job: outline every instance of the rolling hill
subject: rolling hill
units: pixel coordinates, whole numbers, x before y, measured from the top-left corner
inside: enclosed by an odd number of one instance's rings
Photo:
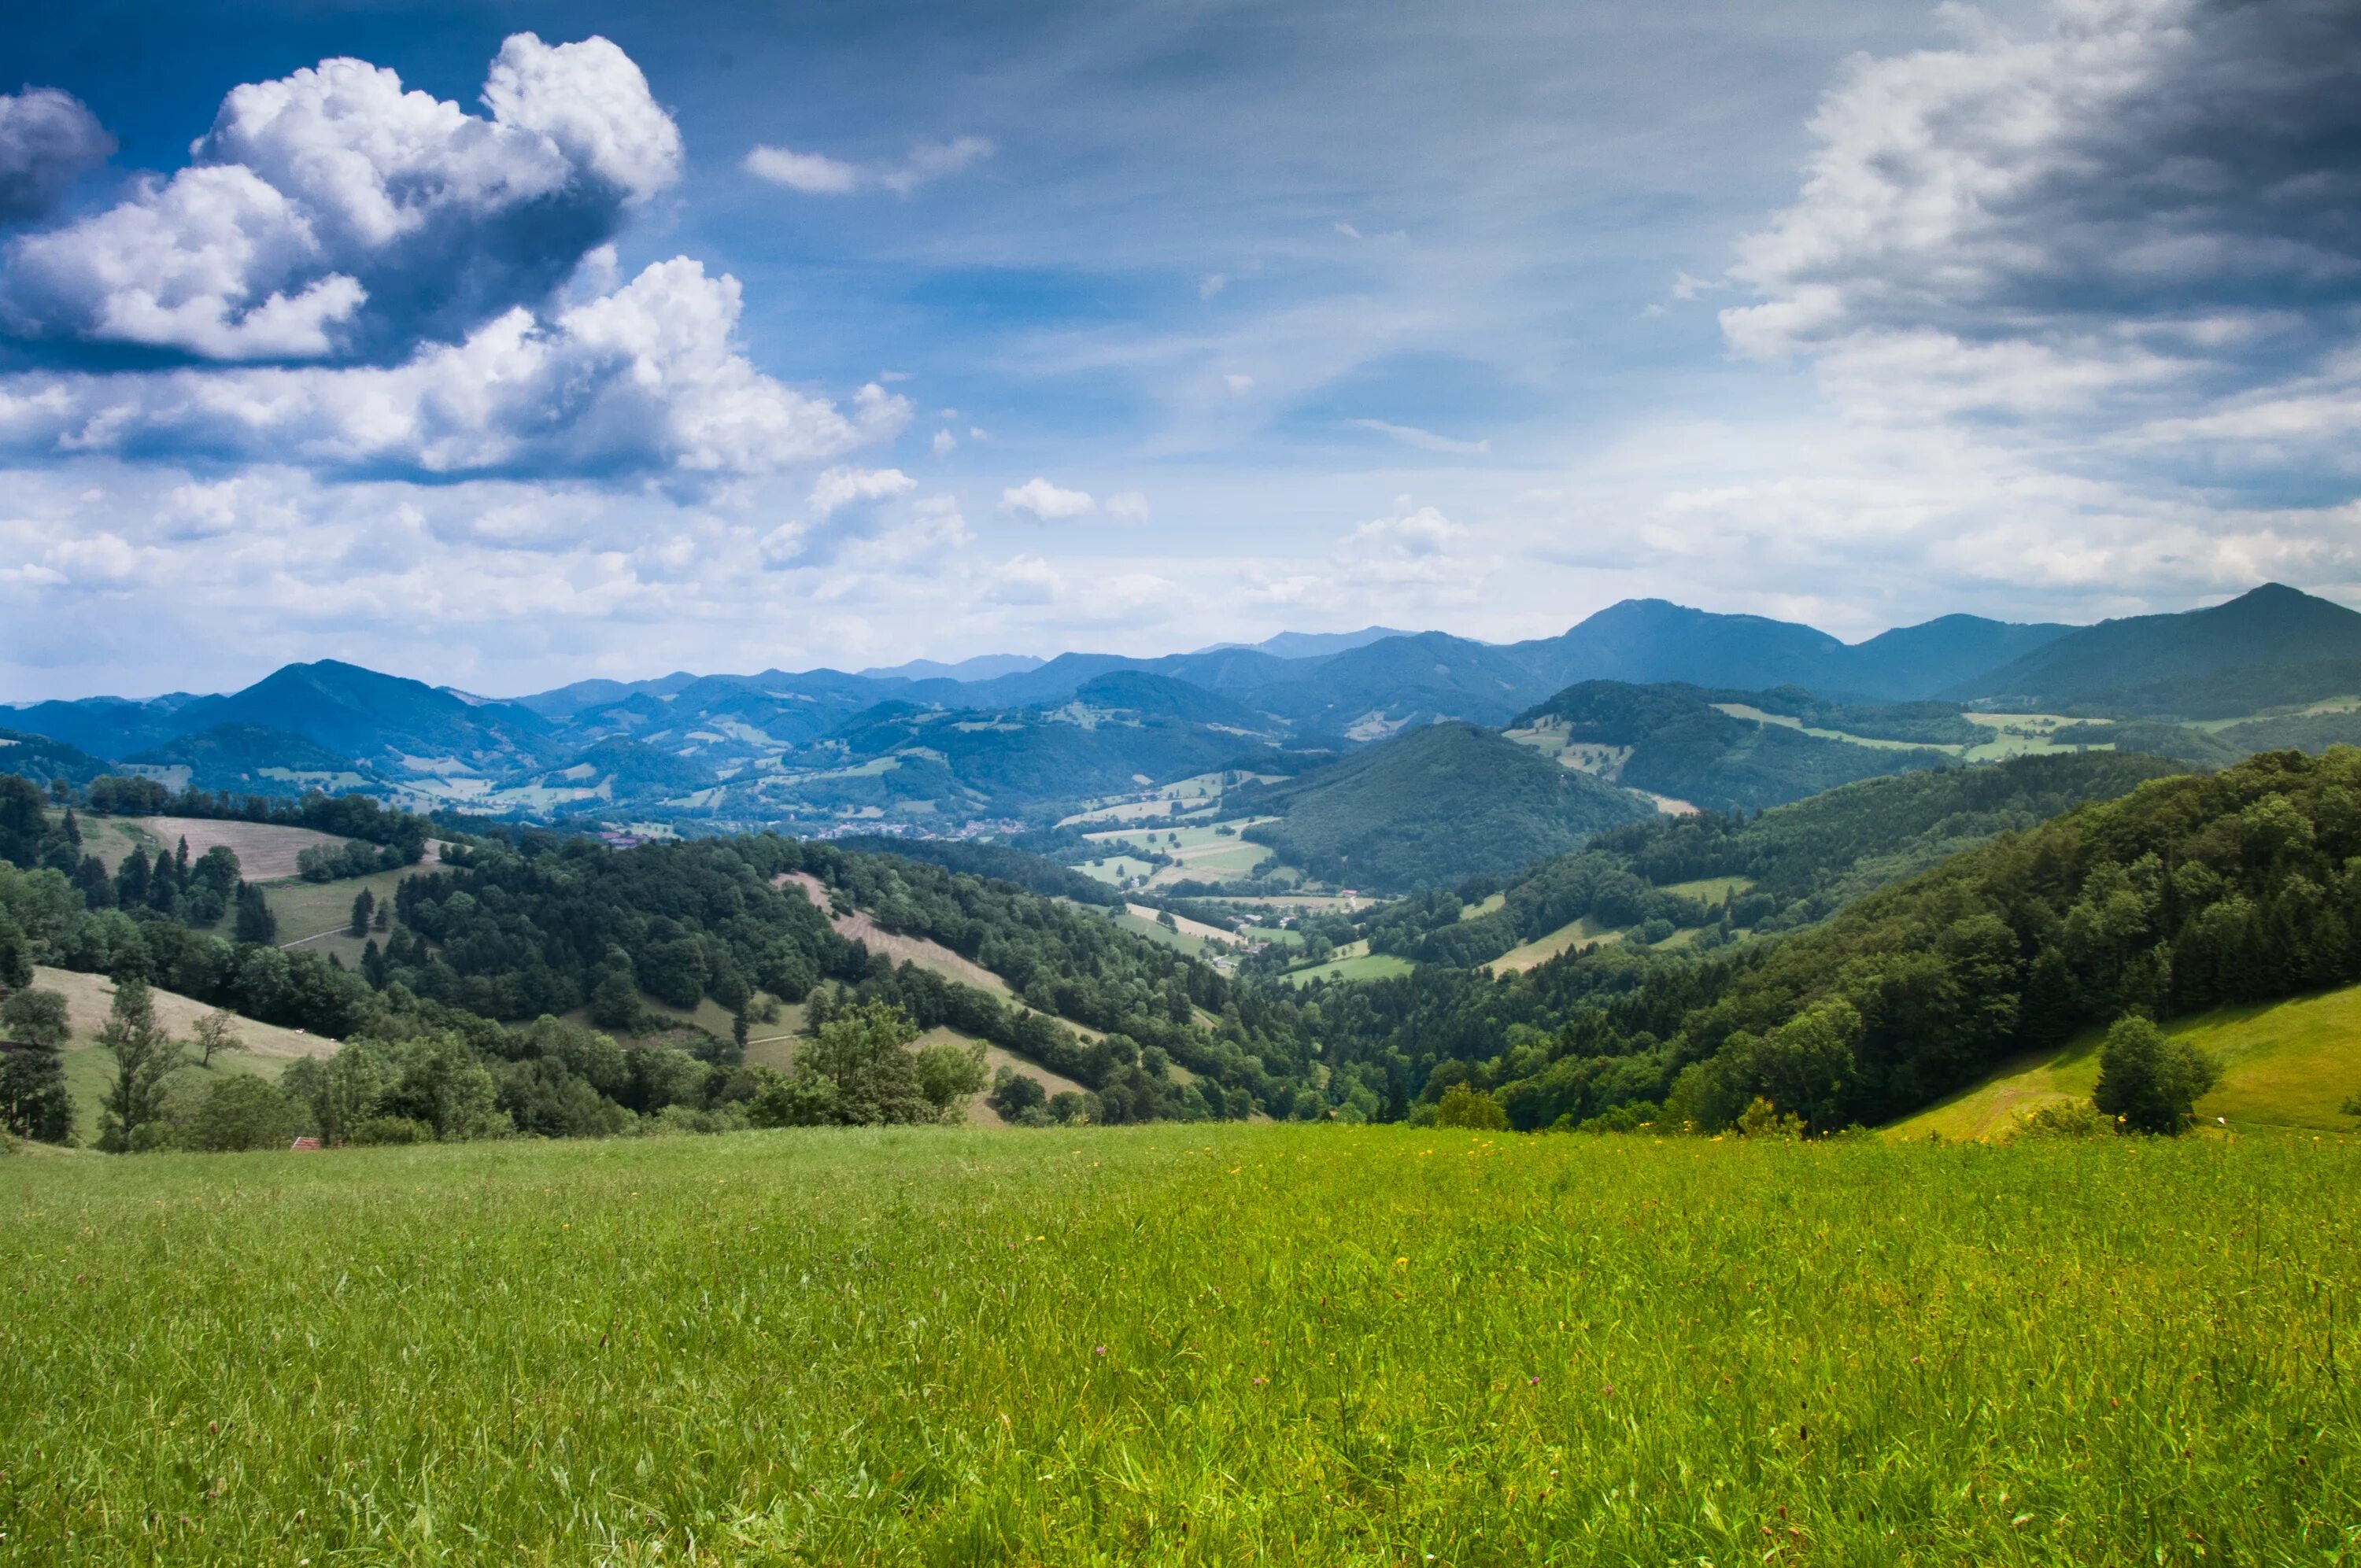
[[[1715,694],[1686,685],[1640,685],[1590,680],[1567,688],[1512,718],[1510,735],[1544,753],[1617,783],[1714,811],[1761,809],[1868,777],[1948,765],[1953,759],[1945,751],[1903,745],[1872,745],[1828,738],[1762,718],[1736,717],[1727,709],[1744,706],[1711,699],[1752,694]],[[1923,727],[1927,717],[1909,712],[1895,719],[1899,728]],[[1874,728],[1874,711],[1863,711],[1861,717]]]
[[[1486,873],[1499,875],[1576,846],[1607,828],[1653,817],[1654,809],[1642,797],[1550,762],[1492,731],[1463,722],[1427,725],[1292,779],[1239,791],[1224,808],[1245,814],[1276,813],[1282,820],[1246,829],[1246,838],[1270,846],[1281,859],[1336,885],[1399,891]]]
[[[2223,1067],[2223,1080],[2196,1106],[2201,1121],[2224,1121],[2232,1129],[2269,1128],[2342,1133],[2361,1130],[2361,1122],[2344,1108],[2361,1093],[2361,987],[2350,986],[2315,995],[2202,1013],[2169,1022],[2165,1032],[2207,1049]],[[1988,1139],[2008,1135],[2022,1116],[2047,1104],[2089,1099],[2097,1082],[2102,1031],[2092,1028],[2058,1049],[2026,1056],[2005,1065],[1982,1082],[1888,1126],[1886,1135],[1895,1138]]]

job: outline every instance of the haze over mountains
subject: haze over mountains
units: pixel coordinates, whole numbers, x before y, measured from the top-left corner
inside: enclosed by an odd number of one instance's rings
[[[2361,614],[2277,584],[2202,610],[2072,627],[1949,616],[1850,645],[1808,626],[1639,599],[1607,608],[1556,637],[1508,644],[1378,627],[1149,658],[1078,652],[906,663],[891,669],[671,674],[638,683],[595,679],[509,699],[487,698],[333,661],[287,666],[234,695],[46,702],[0,712],[0,729],[41,738],[58,776],[88,775],[104,763],[191,787],[269,794],[367,786],[411,800],[531,817],[621,810],[729,824],[774,823],[806,831],[855,822],[917,833],[954,833],[1213,771],[1290,777],[1398,736],[1450,721],[1513,734],[1539,753],[1619,787],[1687,805],[1757,808],[1858,777],[1975,759],[1980,738],[1962,707],[2088,718],[2253,718],[2273,708],[2361,692]],[[2164,752],[2207,763],[2238,752],[2194,730],[2148,724]],[[2075,743],[2133,743],[2136,732],[2083,726]],[[2232,740],[2251,749],[2280,733],[2248,722]],[[1473,760],[1486,748],[1456,740],[1436,751]],[[1506,778],[1514,765],[1468,762],[1475,773]]]

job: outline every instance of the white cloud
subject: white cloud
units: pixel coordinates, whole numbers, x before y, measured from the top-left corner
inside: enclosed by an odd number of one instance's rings
[[[1224,291],[1228,282],[1226,276],[1219,272],[1211,272],[1201,279],[1198,288],[1198,294],[1201,301],[1211,301]]]
[[[2361,203],[2361,166],[2338,152],[2356,129],[2350,72],[2326,65],[2361,49],[2361,10],[2348,5],[2223,5],[2202,0],[2059,0],[2047,31],[2022,38],[1979,19],[1954,48],[1856,63],[1812,121],[1819,144],[1796,202],[1744,243],[1731,276],[1757,297],[1720,313],[1728,343],[1742,356],[1804,356],[1847,417],[1882,422],[1974,422],[1993,439],[2094,473],[2218,482],[2239,455],[2186,422],[2159,442],[2158,422],[2184,422],[2231,399],[2249,407],[2286,406],[2272,485],[2301,471],[2342,470],[2345,418],[2325,411],[2361,394],[2351,363],[2361,297],[2361,240],[2343,216]]]
[[[1126,491],[1111,495],[1104,504],[1105,514],[1113,521],[1126,523],[1146,523],[1151,519],[1151,509],[1148,498],[1141,492]]]
[[[862,184],[862,171],[852,164],[819,154],[797,152],[788,148],[759,145],[748,152],[742,163],[746,171],[761,179],[807,194],[842,194],[855,192]]]
[[[985,579],[984,596],[993,602],[1014,605],[1043,605],[1054,602],[1065,587],[1065,578],[1039,555],[1017,555],[995,567]]]
[[[1061,521],[1088,514],[1096,510],[1096,499],[1087,492],[1061,488],[1038,476],[1024,484],[1003,490],[1002,506],[1011,511],[1029,512],[1038,521]]]
[[[1350,536],[1349,546],[1359,553],[1377,552],[1414,559],[1439,554],[1466,538],[1466,528],[1450,521],[1432,505],[1410,510],[1408,497],[1399,499],[1395,513],[1360,524]]]
[[[746,172],[772,183],[810,195],[844,195],[873,188],[905,195],[923,185],[958,172],[992,156],[996,148],[986,137],[964,136],[948,141],[918,143],[904,159],[891,163],[858,164],[821,154],[759,144],[747,152],[741,165]]]
[[[849,413],[762,374],[734,341],[741,301],[735,279],[708,277],[699,262],[679,258],[651,265],[624,288],[540,321],[521,308],[504,313],[456,345],[428,345],[393,367],[188,369],[137,375],[28,375],[0,378],[0,448],[24,455],[104,453],[139,458],[187,455],[297,463],[330,471],[441,477],[517,472],[618,476],[655,473],[689,485],[811,464],[895,433],[908,421],[908,402],[873,385],[862,389]]]
[[[939,458],[945,456],[958,445],[958,438],[948,429],[939,429],[935,433],[930,444],[933,455]]]
[[[898,469],[868,470],[854,468],[832,468],[820,475],[810,492],[808,506],[817,516],[825,519],[851,505],[869,504],[911,492],[917,482]]]
[[[1450,438],[1416,427],[1364,418],[1349,421],[1351,424],[1378,433],[1404,444],[1433,452],[1475,455],[1488,455],[1490,450],[1488,440],[1471,441]]]
[[[11,244],[0,282],[0,323],[15,335],[55,345],[120,345],[213,361],[392,356],[424,338],[451,340],[515,307],[539,302],[620,225],[623,214],[677,180],[680,137],[627,55],[602,38],[553,47],[526,32],[506,40],[482,90],[489,119],[402,85],[395,72],[353,59],[332,59],[279,80],[234,88],[185,169],[167,180],[145,179],[115,207]]]
[[[49,215],[75,179],[113,154],[116,145],[84,104],[58,89],[28,87],[17,94],[0,94],[0,225],[38,221]]]
[[[1241,373],[1226,373],[1224,379],[1231,394],[1235,396],[1243,396],[1251,391],[1255,384],[1254,378],[1251,375]]]

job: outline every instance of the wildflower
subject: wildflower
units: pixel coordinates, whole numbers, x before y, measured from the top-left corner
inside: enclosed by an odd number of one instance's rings
[[[1602,1387],[1602,1396],[1609,1398],[1613,1397],[1616,1391],[1615,1386],[1610,1383]]]
[[[1266,1385],[1267,1379],[1259,1375],[1252,1378],[1253,1385],[1258,1387]]]
[[[1107,1354],[1107,1348],[1103,1344],[1095,1346],[1093,1354],[1098,1357],[1104,1357]]]
[[[1537,1386],[1541,1379],[1536,1376],[1532,1376],[1528,1377],[1528,1387]]]

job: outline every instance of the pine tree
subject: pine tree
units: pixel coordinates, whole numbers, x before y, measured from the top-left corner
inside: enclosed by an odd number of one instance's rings
[[[369,929],[375,908],[375,901],[371,892],[366,886],[357,894],[352,907],[347,929],[349,935],[357,938],[365,937]]]
[[[275,916],[269,908],[261,889],[251,883],[241,883],[237,897],[235,936],[237,942],[268,945],[275,940],[277,927]]]

